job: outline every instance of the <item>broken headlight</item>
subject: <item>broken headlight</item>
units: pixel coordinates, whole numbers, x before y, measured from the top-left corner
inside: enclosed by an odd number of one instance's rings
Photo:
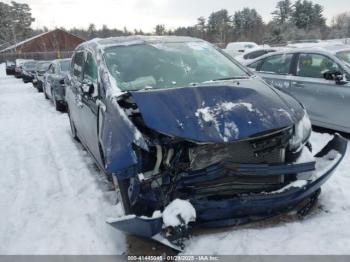
[[[304,111],[304,115],[302,119],[294,126],[294,134],[290,141],[290,149],[293,151],[299,151],[302,147],[307,141],[311,133],[311,123],[308,115],[306,111]]]

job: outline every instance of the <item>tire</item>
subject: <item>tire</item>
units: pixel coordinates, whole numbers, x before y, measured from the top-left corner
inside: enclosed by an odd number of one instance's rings
[[[75,140],[79,142],[79,139],[77,135],[77,131],[73,120],[70,113],[69,108],[68,109],[68,114],[71,130],[72,136]]]
[[[49,98],[46,92],[46,90],[44,86],[42,87],[45,99],[49,100]]]
[[[63,112],[67,111],[66,110],[66,109],[65,105],[62,102],[58,101],[57,102],[56,96],[54,90],[52,90],[52,97],[53,101],[56,111]]]
[[[43,92],[43,86],[41,82],[38,82],[36,87],[39,93]]]
[[[128,194],[128,190],[130,182],[130,180],[128,179],[122,179],[124,180],[118,179],[115,175],[111,175],[113,176],[113,181],[118,197],[119,202],[122,204],[123,212],[124,210],[124,215],[127,215],[132,213],[132,210]]]

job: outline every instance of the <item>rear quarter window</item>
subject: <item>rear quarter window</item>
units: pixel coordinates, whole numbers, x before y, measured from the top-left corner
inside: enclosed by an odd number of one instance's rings
[[[280,55],[276,55],[270,56],[268,57],[263,60],[259,70],[260,72],[273,73],[283,75],[289,74],[290,69],[293,56],[293,54],[278,54]]]

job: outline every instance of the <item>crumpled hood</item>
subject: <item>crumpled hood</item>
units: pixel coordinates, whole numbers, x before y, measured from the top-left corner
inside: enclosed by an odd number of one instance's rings
[[[303,109],[299,103],[291,97],[286,95],[277,93],[277,91],[257,79],[250,79],[246,80],[242,80],[239,84],[227,81],[216,84],[188,87],[167,89],[135,91],[130,93],[138,107],[146,125],[150,128],[165,134],[199,142],[228,142],[246,138],[253,135],[270,130],[291,126],[302,118],[304,113]]]

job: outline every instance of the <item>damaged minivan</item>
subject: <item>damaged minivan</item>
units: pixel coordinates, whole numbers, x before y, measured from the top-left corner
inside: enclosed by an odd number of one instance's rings
[[[73,136],[82,143],[95,160],[97,164],[114,182],[124,213],[122,217],[109,219],[108,223],[122,231],[141,236],[155,239],[176,248],[182,248],[190,230],[197,227],[214,227],[236,225],[270,217],[280,213],[295,210],[302,216],[306,214],[317,200],[321,186],[330,176],[341,161],[346,151],[347,141],[337,134],[320,152],[313,152],[309,139],[311,132],[311,123],[303,106],[292,97],[272,87],[214,46],[202,40],[184,37],[131,36],[92,40],[79,45],[73,54],[66,93],[70,123]]]

